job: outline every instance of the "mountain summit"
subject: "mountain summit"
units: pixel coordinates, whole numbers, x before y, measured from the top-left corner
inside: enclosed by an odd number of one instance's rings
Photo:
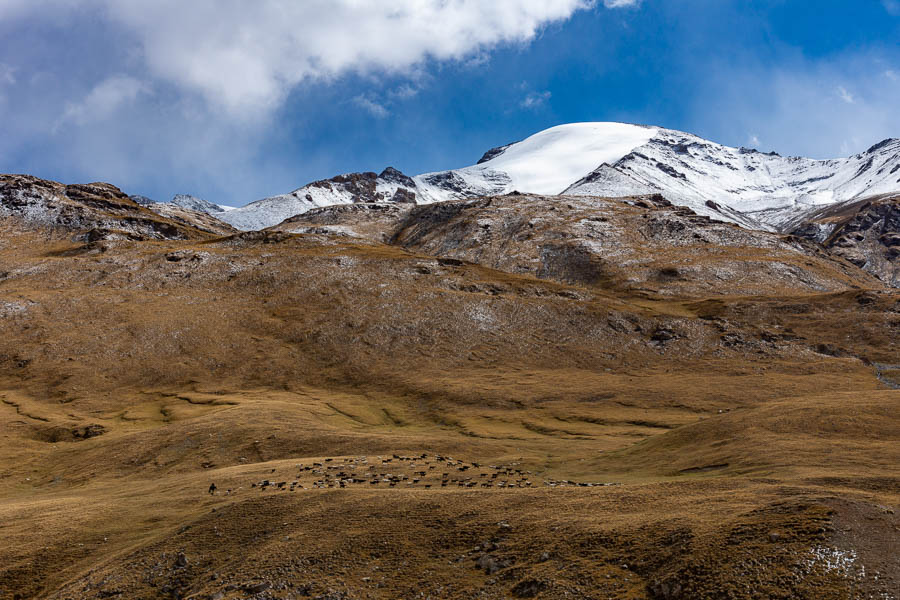
[[[715,219],[762,230],[786,230],[806,213],[828,205],[900,190],[900,139],[888,139],[848,158],[821,160],[759,152],[753,149],[729,147],[683,132],[662,128],[617,123],[593,122],[559,125],[537,133],[521,141],[489,150],[476,165],[410,177],[390,167],[381,173],[353,173],[311,183],[288,194],[266,198],[217,216],[240,229],[262,229],[314,208],[336,204],[394,202],[422,204],[513,192],[552,195],[562,194],[616,197],[661,192],[669,201]]]

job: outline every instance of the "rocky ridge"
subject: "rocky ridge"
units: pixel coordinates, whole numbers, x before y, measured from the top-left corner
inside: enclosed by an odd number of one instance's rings
[[[108,183],[66,185],[25,175],[0,175],[0,217],[7,217],[18,220],[28,226],[50,230],[79,231],[94,241],[101,239],[195,239],[205,234],[187,220],[176,221],[165,217],[137,203],[118,188]]]
[[[386,242],[431,255],[462,260],[513,273],[523,273],[563,282],[632,290],[651,289],[660,294],[703,295],[766,294],[777,290],[792,290],[797,293],[880,286],[876,279],[818,244],[799,235],[786,235],[743,228],[694,213],[690,209],[674,205],[660,195],[608,198],[514,194],[412,207],[382,204],[323,207],[290,219],[270,230],[297,233],[314,233]]]
[[[819,242],[832,253],[873,274],[890,286],[900,287],[900,196],[888,195],[841,203],[821,208],[803,217],[793,230],[794,234]]]
[[[260,229],[274,225],[295,215],[303,213],[318,207],[341,204],[392,202],[400,204],[411,204],[417,202],[416,185],[412,179],[395,169],[388,167],[379,174],[372,172],[352,173],[310,183],[290,193],[258,200],[246,206],[229,211],[217,216],[226,222],[242,230]]]

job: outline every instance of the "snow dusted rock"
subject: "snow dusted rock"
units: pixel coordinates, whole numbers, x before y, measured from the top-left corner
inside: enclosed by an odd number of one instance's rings
[[[174,203],[155,203],[146,207],[162,216],[185,225],[218,235],[230,235],[239,231],[218,218],[221,212],[212,213],[184,207]]]
[[[175,206],[214,215],[221,213],[230,208],[215,204],[203,199],[187,194],[176,194],[170,202],[158,202],[148,197],[141,195],[130,195],[129,198],[138,204],[156,210],[153,208],[165,205],[170,206]]]
[[[176,194],[170,203],[180,207],[213,215],[225,212],[225,208],[221,206],[200,198],[191,195],[183,194]]]
[[[170,202],[157,202],[145,196],[139,195],[130,195],[129,198],[136,203],[164,217],[201,230],[220,235],[229,235],[238,230],[217,218],[232,207],[221,206],[195,196],[184,194],[176,194]]]
[[[0,175],[0,218],[8,218],[27,227],[43,227],[77,232],[80,238],[90,242],[106,239],[189,239],[201,236],[201,232],[189,224],[168,219],[138,204],[118,188],[108,183],[99,183],[68,185],[24,175]]]

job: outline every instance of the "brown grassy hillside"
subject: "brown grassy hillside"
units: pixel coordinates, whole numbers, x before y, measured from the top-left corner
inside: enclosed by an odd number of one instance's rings
[[[180,239],[82,238],[79,228],[41,227],[10,216],[0,225],[0,598],[809,598],[896,598],[899,594],[900,424],[890,377],[900,366],[900,295],[844,260],[785,238],[699,222],[700,242],[647,237],[644,221],[690,224],[693,218],[668,208],[595,200],[597,215],[607,215],[622,259],[597,251],[613,277],[586,280],[564,275],[572,263],[535,251],[594,211],[584,198],[536,227],[535,239],[511,237],[504,223],[532,219],[540,206],[513,198],[468,204],[476,215],[433,218],[419,209],[385,222],[403,232],[389,245],[370,233],[353,237],[327,229],[308,233],[254,232],[215,238],[202,232]],[[743,269],[749,253],[763,263],[789,265],[795,274],[764,284],[777,270]],[[709,283],[722,264],[735,276],[721,280],[726,293]],[[470,241],[479,219],[490,224],[491,235]],[[661,264],[679,269],[679,276],[657,277]],[[562,269],[519,268],[535,259]],[[645,238],[623,235],[633,225]]]

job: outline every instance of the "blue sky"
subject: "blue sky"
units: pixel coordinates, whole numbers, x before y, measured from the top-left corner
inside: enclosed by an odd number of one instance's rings
[[[900,0],[491,0],[264,0],[251,4],[237,0],[0,0],[0,171],[29,173],[66,182],[103,180],[162,201],[181,191],[236,206],[338,173],[394,166],[409,174],[469,165],[488,149],[563,122],[614,120],[658,125],[688,131],[722,143],[822,158],[852,154],[900,131]]]

